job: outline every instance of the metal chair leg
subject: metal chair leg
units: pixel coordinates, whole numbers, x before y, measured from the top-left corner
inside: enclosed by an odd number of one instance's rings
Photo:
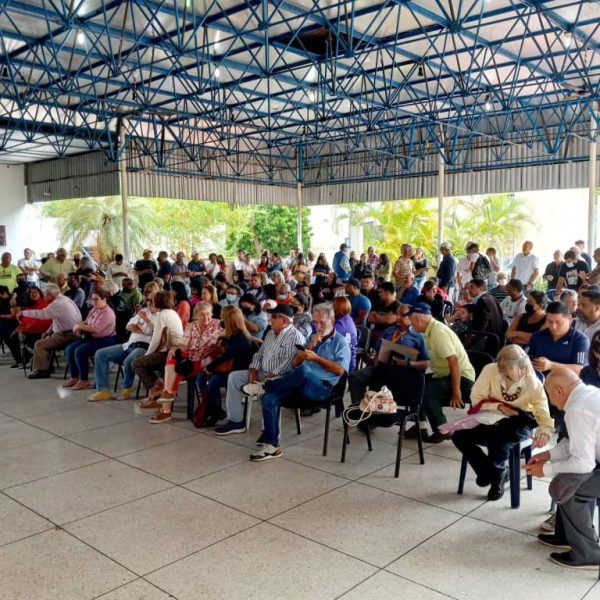
[[[461,463],[458,488],[457,494],[463,494],[467,468],[468,462],[464,454]]]
[[[346,455],[347,448],[346,448],[349,442],[349,438],[348,425],[344,419],[343,426],[343,437],[342,446],[341,463],[345,463]]]
[[[395,470],[394,477],[397,478],[399,477],[402,449],[406,420],[402,420],[398,433],[398,437],[396,457]]]
[[[326,408],[326,417],[324,437],[323,448],[323,456],[327,456],[329,436],[330,417],[331,411],[331,403],[329,403]]]
[[[299,408],[295,408],[294,410],[296,426],[297,431],[297,435],[301,435],[302,433],[300,415],[300,410]]]

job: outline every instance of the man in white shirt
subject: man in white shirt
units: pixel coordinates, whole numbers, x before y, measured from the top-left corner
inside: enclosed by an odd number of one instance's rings
[[[18,261],[17,266],[26,274],[27,282],[33,285],[37,285],[39,281],[39,272],[41,263],[34,258],[33,250],[26,248],[24,250],[24,257]]]
[[[539,274],[538,258],[532,253],[533,243],[530,241],[524,241],[522,248],[522,253],[520,253],[514,258],[511,274],[511,279],[519,279],[523,284],[525,291],[529,291],[532,287]]]
[[[500,304],[503,316],[510,324],[514,318],[524,313],[525,311],[526,298],[523,294],[523,283],[518,279],[513,279],[508,282],[506,288],[507,296]]]
[[[116,254],[114,258],[116,259],[107,266],[107,276],[116,286],[118,290],[122,289],[122,282],[124,278],[131,278],[132,274],[131,270],[124,262],[124,258],[122,254]]]
[[[538,477],[554,477],[551,489],[558,490],[560,486],[563,497],[554,496],[559,500],[554,534],[539,534],[538,539],[542,544],[567,551],[550,553],[550,560],[562,566],[572,568],[597,570],[600,563],[600,549],[598,537],[593,524],[593,517],[596,500],[600,495],[600,471],[597,467],[600,462],[600,389],[584,384],[573,371],[562,367],[552,371],[545,380],[545,386],[550,402],[557,408],[564,411],[564,417],[569,436],[564,438],[553,449],[535,455],[527,464],[527,474]],[[572,487],[568,494],[567,487]]]

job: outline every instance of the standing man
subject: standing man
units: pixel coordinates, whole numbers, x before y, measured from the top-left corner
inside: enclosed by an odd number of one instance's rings
[[[410,319],[413,329],[417,332],[424,334],[425,344],[429,354],[432,373],[432,379],[427,379],[423,399],[423,410],[434,433],[426,440],[431,443],[438,443],[451,437],[438,432],[438,427],[447,422],[442,407],[448,405],[454,408],[464,408],[465,402],[469,401],[471,389],[475,380],[475,372],[469,361],[465,348],[457,336],[448,326],[433,318],[428,304],[418,302],[411,310]],[[419,421],[424,421],[423,415]]]
[[[593,289],[588,289],[580,292],[578,304],[578,308],[579,316],[576,320],[575,328],[585,334],[591,343],[593,337],[596,332],[600,330],[600,291]]]
[[[542,278],[548,282],[548,289],[555,289],[557,285],[561,267],[563,265],[562,254],[561,250],[555,250],[553,254],[553,261],[549,263],[546,267]]]
[[[592,268],[592,261],[590,256],[584,251],[585,247],[585,241],[580,239],[575,241],[575,246],[579,248],[581,252],[580,255],[581,259],[585,260],[587,263],[590,269]]]
[[[332,267],[338,278],[345,282],[351,276],[352,272],[348,256],[349,247],[345,244],[341,244],[339,251],[334,254]]]
[[[21,270],[18,266],[12,264],[12,255],[8,252],[4,252],[1,257],[0,268],[0,285],[6,286],[11,294],[17,286],[17,275],[23,274]]]
[[[558,500],[555,530],[553,534],[538,534],[538,542],[564,552],[551,552],[549,559],[559,565],[570,568],[597,570],[600,562],[600,549],[598,536],[593,524],[593,517],[596,500],[600,495],[600,471],[597,467],[600,462],[600,389],[585,384],[571,371],[562,367],[555,370],[546,378],[545,387],[551,404],[564,414],[565,423],[570,435],[564,438],[553,449],[537,454],[531,458],[526,467],[527,474],[538,477],[553,477],[550,489],[551,496]],[[569,493],[567,486],[572,488]]]
[[[23,273],[25,273],[28,284],[33,285],[37,285],[39,281],[39,272],[41,263],[34,258],[34,254],[32,250],[28,248],[24,248],[24,258],[20,259],[17,264]]]
[[[504,330],[502,312],[497,302],[486,290],[486,283],[483,279],[475,278],[470,281],[468,285],[468,290],[474,306],[471,330],[491,333],[495,334],[498,338],[501,348],[504,342]]]
[[[367,260],[371,267],[372,272],[374,273],[378,264],[379,264],[379,258],[373,246],[369,246],[367,250]]]
[[[157,266],[155,262],[152,258],[152,250],[147,249],[143,251],[143,258],[136,261],[134,267],[135,273],[138,279],[138,286],[143,292],[145,285],[153,280],[157,272]]]
[[[447,242],[443,242],[440,246],[440,252],[442,256],[442,259],[438,268],[437,275],[439,282],[439,286],[446,294],[450,301],[455,302],[456,300],[456,276],[457,264],[456,260],[452,254],[451,245]]]
[[[63,248],[58,248],[56,252],[56,256],[48,259],[40,268],[40,275],[46,279],[54,283],[58,274],[63,273],[66,275],[71,272],[75,272],[77,269],[74,262],[68,259],[67,258],[67,251]]]
[[[594,260],[596,265],[589,275],[588,282],[593,285],[596,284],[600,284],[600,248],[596,248],[594,252]]]
[[[123,288],[122,282],[124,278],[131,277],[130,269],[129,266],[124,263],[124,258],[122,254],[116,254],[113,262],[110,263],[107,268],[107,276],[116,286],[119,290]]]
[[[401,256],[399,257],[394,265],[393,272],[394,285],[397,298],[400,299],[405,290],[409,285],[407,280],[407,276],[415,271],[414,263],[412,259],[413,253],[413,247],[409,244],[403,244],[401,247]]]
[[[511,272],[511,279],[519,279],[523,284],[525,293],[530,291],[539,274],[538,258],[532,253],[533,243],[530,241],[524,241],[522,248],[522,252],[517,255],[514,260]]]

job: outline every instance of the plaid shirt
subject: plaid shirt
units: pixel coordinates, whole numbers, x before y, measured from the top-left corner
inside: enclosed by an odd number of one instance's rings
[[[182,346],[187,347],[189,359],[195,362],[199,362],[209,354],[217,344],[220,338],[224,335],[224,331],[220,325],[220,321],[216,319],[212,319],[208,326],[205,329],[201,330],[197,321],[190,322],[185,330]]]

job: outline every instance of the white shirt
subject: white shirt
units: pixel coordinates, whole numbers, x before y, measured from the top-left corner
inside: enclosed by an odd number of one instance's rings
[[[52,331],[55,333],[72,331],[73,327],[81,323],[82,319],[80,310],[74,302],[69,298],[63,295],[58,295],[46,308],[39,310],[26,310],[22,311],[23,316],[43,320],[52,319]]]
[[[515,317],[524,313],[525,311],[526,299],[522,294],[515,302],[508,296],[503,300],[500,305],[502,312],[504,316],[510,323]]]
[[[123,262],[120,266],[115,262],[111,262],[107,268],[107,278],[111,280],[116,285],[118,289],[122,289],[122,280],[126,277],[114,275],[116,273],[126,273],[128,277],[132,277],[131,269]]]
[[[471,281],[472,277],[472,273],[469,268],[470,264],[470,258],[466,256],[458,261],[457,269],[460,275],[461,286],[464,287],[467,283]]]
[[[17,266],[22,269],[25,268],[34,268],[39,270],[41,263],[33,258],[29,259],[22,258],[17,262]],[[33,283],[37,284],[39,280],[39,276],[38,272],[28,272],[26,275],[27,282]]]
[[[572,391],[565,405],[565,422],[570,438],[565,438],[554,448],[550,450],[550,462],[545,463],[543,468],[544,476],[552,477],[560,473],[588,473],[595,469],[596,463],[600,461],[600,389],[590,385],[579,383]]]
[[[133,343],[145,343],[150,344],[153,335],[154,323],[157,319],[159,313],[150,313],[149,318],[151,322],[146,322],[138,313],[131,318],[127,324],[127,328],[131,325],[136,325],[140,327],[141,332],[132,332],[128,340],[122,346],[122,348],[125,352]]]
[[[533,273],[538,267],[538,258],[532,253],[528,254],[527,256],[520,252],[515,258],[512,265],[515,271],[514,276],[515,279],[519,279],[524,285],[527,285]]]
[[[575,329],[586,335],[591,342],[593,337],[596,332],[600,330],[600,319],[599,319],[593,323],[589,324],[579,318],[574,319]]]

